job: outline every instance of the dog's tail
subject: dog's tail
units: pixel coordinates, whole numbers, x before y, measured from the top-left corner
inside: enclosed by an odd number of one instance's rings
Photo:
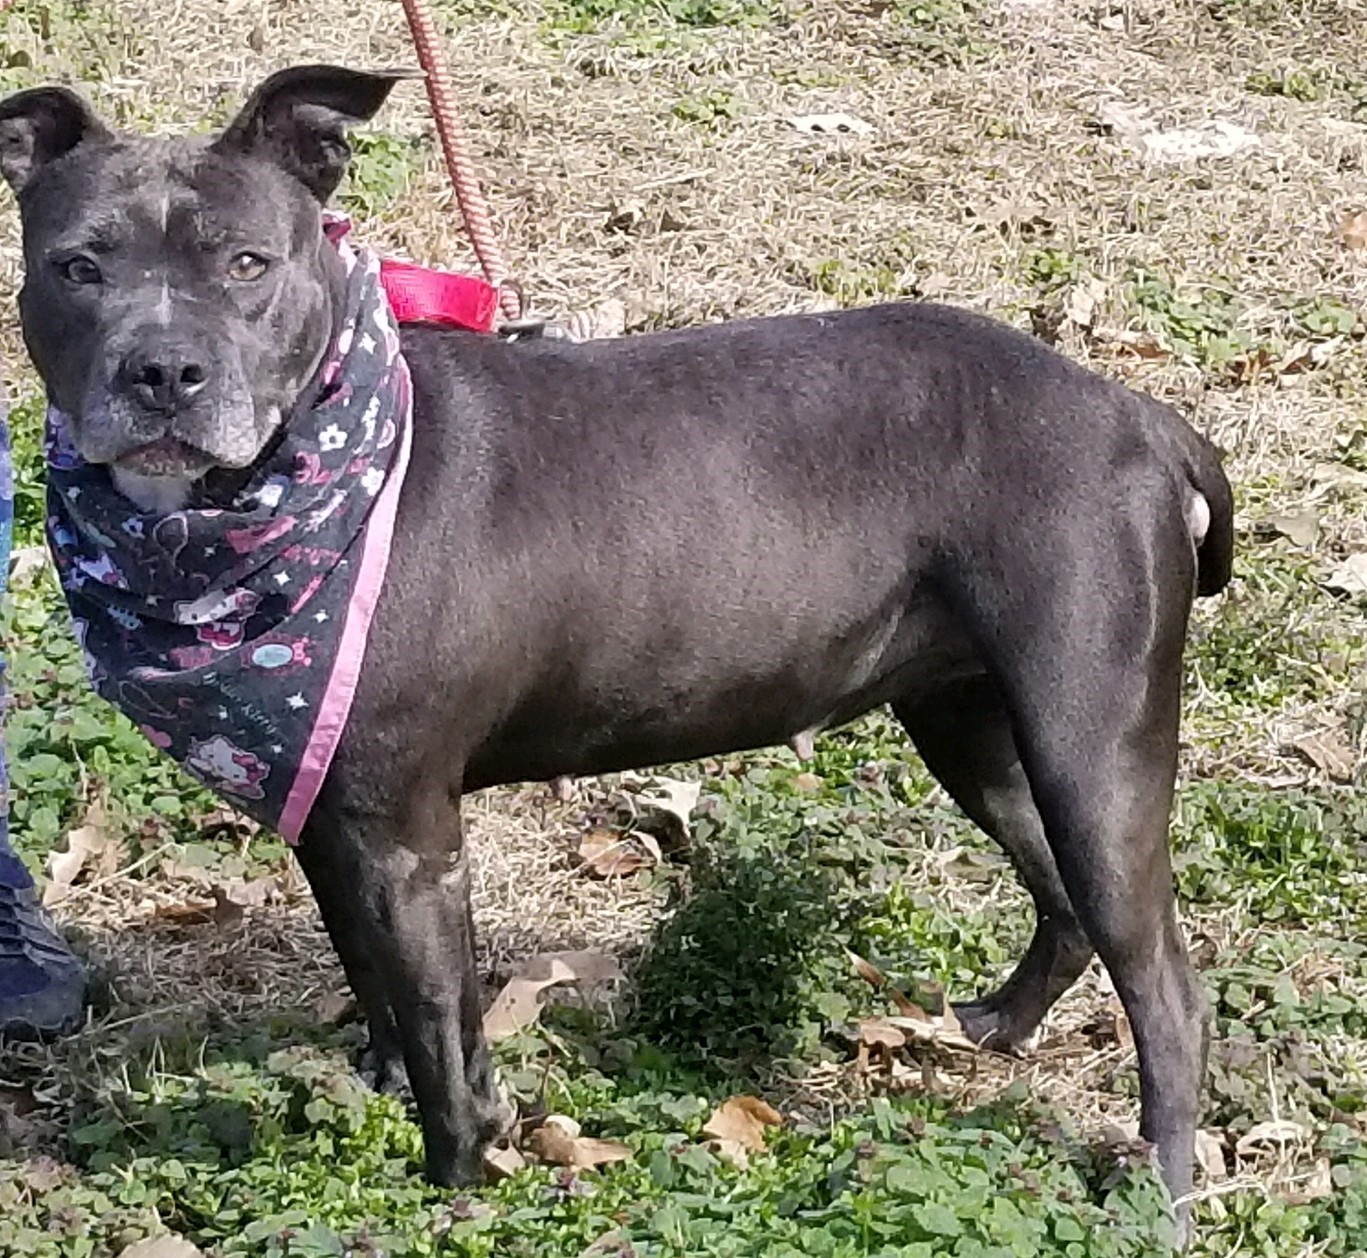
[[[1197,505],[1188,509],[1187,516],[1197,553],[1197,596],[1212,597],[1223,590],[1231,579],[1234,547],[1234,510],[1232,490],[1224,471],[1218,450],[1209,440],[1184,423],[1188,435],[1186,468],[1189,481],[1197,497]]]

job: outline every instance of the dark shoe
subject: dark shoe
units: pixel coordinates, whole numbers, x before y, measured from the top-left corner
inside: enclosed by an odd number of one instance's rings
[[[0,884],[0,1040],[26,1040],[54,1038],[75,1032],[85,1019],[85,971],[38,904],[31,889],[14,889]]]

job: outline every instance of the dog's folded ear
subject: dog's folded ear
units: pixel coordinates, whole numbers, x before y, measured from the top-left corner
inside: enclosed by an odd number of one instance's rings
[[[83,98],[68,88],[51,86],[17,92],[0,101],[0,173],[18,195],[43,166],[63,156],[85,141],[113,139],[113,133],[95,114]]]
[[[303,183],[320,202],[326,201],[340,181],[352,153],[346,139],[347,129],[371,119],[381,108],[393,87],[402,79],[422,77],[417,71],[399,70],[370,73],[324,65],[304,65],[278,71],[263,82],[211,148],[224,153],[248,154],[272,161]]]

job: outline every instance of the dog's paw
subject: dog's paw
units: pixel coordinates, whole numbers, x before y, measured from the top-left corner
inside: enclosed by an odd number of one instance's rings
[[[1036,1049],[1043,1030],[1039,1024],[1023,1026],[1013,1017],[1010,1009],[989,1000],[954,1005],[954,1011],[965,1036],[979,1047],[1007,1055],[1028,1056]]]
[[[357,1074],[366,1087],[379,1094],[396,1096],[405,1099],[410,1099],[412,1095],[408,1074],[401,1053],[395,1049],[376,1044],[373,1040],[360,1052],[356,1065]]]

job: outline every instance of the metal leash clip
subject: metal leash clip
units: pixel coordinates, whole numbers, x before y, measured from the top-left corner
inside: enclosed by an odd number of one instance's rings
[[[530,318],[520,318],[501,323],[496,330],[499,336],[510,341],[533,339],[549,339],[574,340],[569,331],[562,326],[544,319]]]

